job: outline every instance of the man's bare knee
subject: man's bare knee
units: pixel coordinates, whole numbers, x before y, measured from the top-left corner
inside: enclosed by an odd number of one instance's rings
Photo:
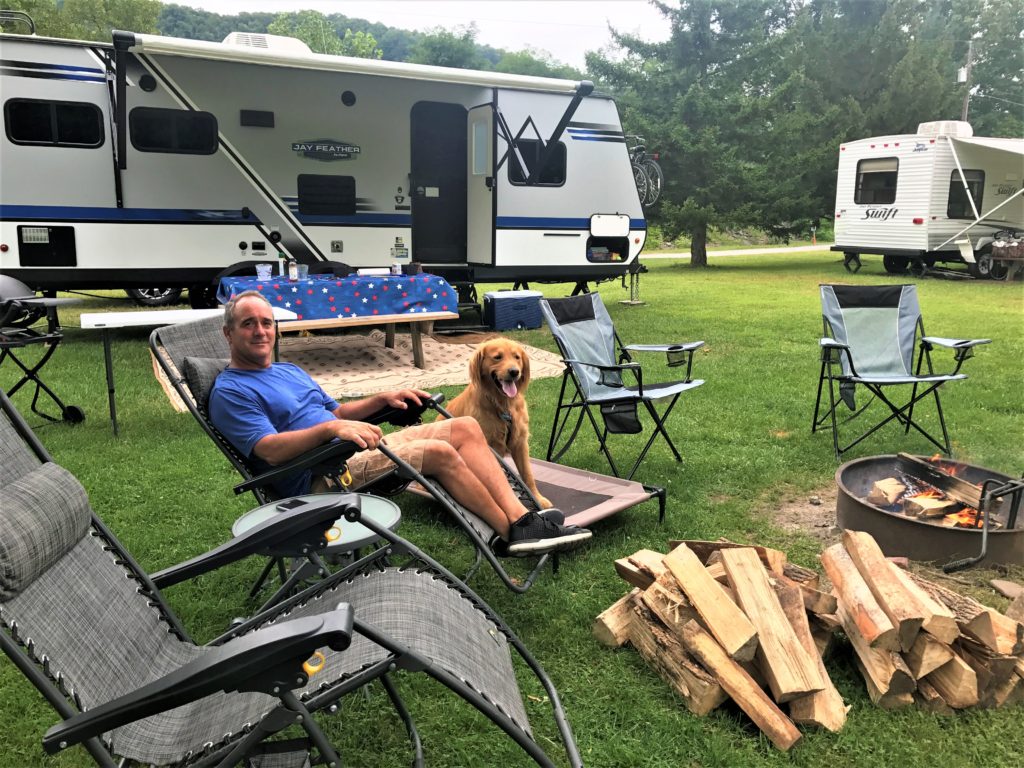
[[[423,471],[428,474],[435,474],[440,471],[451,471],[464,463],[455,447],[449,443],[439,440],[432,440],[423,448]]]
[[[479,423],[475,418],[464,416],[454,418],[451,422],[453,442],[460,443],[468,441],[472,442],[481,441],[486,441],[481,427]]]

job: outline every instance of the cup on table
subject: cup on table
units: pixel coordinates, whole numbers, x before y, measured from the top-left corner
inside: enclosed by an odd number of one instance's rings
[[[258,263],[255,265],[257,280],[271,280],[273,267],[271,263]]]
[[[309,264],[298,264],[297,267],[299,280],[304,280],[308,279],[309,273]]]

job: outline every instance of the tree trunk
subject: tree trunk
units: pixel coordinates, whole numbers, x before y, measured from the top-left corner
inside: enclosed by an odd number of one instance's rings
[[[707,225],[703,223],[694,226],[691,232],[691,267],[707,267],[707,252],[706,248],[707,240]]]

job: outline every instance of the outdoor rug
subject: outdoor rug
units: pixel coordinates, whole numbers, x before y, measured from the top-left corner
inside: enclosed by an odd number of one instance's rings
[[[419,369],[413,365],[411,335],[399,333],[395,335],[395,348],[385,348],[385,332],[373,329],[367,334],[353,334],[333,336],[306,336],[282,338],[279,343],[279,360],[300,365],[334,399],[358,398],[380,392],[410,387],[431,391],[442,385],[464,385],[468,383],[468,363],[478,344],[500,334],[488,333],[463,334],[458,336],[421,336],[426,369]],[[563,367],[560,357],[554,353],[524,345],[530,358],[532,378],[556,377],[562,375]],[[154,371],[173,406],[180,412],[186,409],[154,360]]]

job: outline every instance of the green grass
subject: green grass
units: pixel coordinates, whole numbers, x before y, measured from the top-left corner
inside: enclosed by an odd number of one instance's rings
[[[597,524],[591,544],[564,559],[558,576],[545,575],[526,596],[513,596],[484,568],[472,584],[508,621],[535,653],[558,686],[586,764],[611,768],[900,765],[1019,766],[1021,709],[970,712],[947,719],[913,710],[890,712],[873,708],[847,649],[841,646],[827,666],[852,710],[846,728],[837,735],[806,730],[805,739],[786,756],[776,751],[737,710],[728,706],[704,719],[695,718],[633,651],[600,648],[589,635],[593,617],[627,591],[614,574],[612,561],[643,547],[663,549],[668,538],[727,538],[781,546],[796,561],[813,568],[818,548],[813,539],[774,528],[766,511],[784,499],[830,486],[836,466],[828,433],[809,434],[818,364],[817,342],[820,330],[819,282],[897,283],[872,259],[857,276],[846,274],[836,254],[825,253],[731,257],[703,270],[690,269],[687,259],[652,261],[640,287],[644,306],[620,305],[629,295],[616,281],[599,287],[620,333],[630,343],[652,343],[704,339],[694,370],[707,384],[682,398],[670,423],[685,462],[677,465],[660,445],[647,459],[637,478],[669,488],[667,520],[660,526],[652,503]],[[250,507],[250,498],[233,496],[234,473],[188,415],[172,412],[152,373],[144,329],[113,334],[120,438],[113,438],[108,418],[100,336],[77,328],[77,312],[125,308],[114,300],[90,299],[62,313],[67,337],[47,369],[47,378],[67,401],[86,409],[85,424],[45,426],[37,432],[57,460],[80,477],[97,511],[146,569],[156,570],[202,552],[227,537],[231,522]],[[1024,290],[1021,285],[929,279],[917,283],[927,328],[934,335],[993,338],[964,368],[971,378],[945,387],[944,403],[957,457],[1013,474],[1024,468]],[[518,766],[530,764],[479,718],[428,681],[409,676],[401,680],[433,766]],[[0,766],[88,766],[87,756],[77,749],[54,759],[43,758],[38,741],[57,717],[7,660],[0,662]],[[341,717],[328,721],[351,766],[407,765],[407,750],[379,688],[346,699]],[[217,635],[230,618],[251,609],[243,598],[261,563],[252,560],[171,589],[167,597],[200,642]],[[468,545],[421,500],[401,497],[406,516],[401,531],[458,573],[472,562]],[[542,456],[560,381],[536,380],[530,390],[534,454]],[[931,452],[926,442],[892,427],[861,444],[851,457],[900,450]],[[562,459],[566,464],[605,471],[590,434]],[[528,698],[533,725],[543,741],[554,736],[543,704]],[[509,334],[538,347],[555,349],[547,330]],[[618,453],[629,454],[641,437],[617,440]],[[649,380],[671,375],[654,356]],[[0,384],[11,385],[12,366],[0,367]],[[567,286],[544,286],[548,295],[561,295]],[[30,397],[19,392],[15,402],[26,411]]]

